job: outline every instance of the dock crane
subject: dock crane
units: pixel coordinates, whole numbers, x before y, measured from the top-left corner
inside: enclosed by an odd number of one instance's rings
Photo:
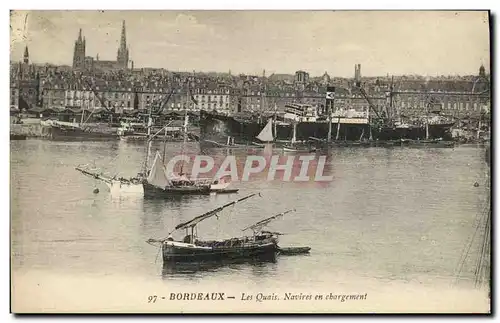
[[[362,95],[369,105],[369,110],[375,114],[375,118],[370,117],[370,122],[369,120],[370,126],[370,133],[371,131],[371,120],[375,120],[375,125],[379,128],[388,124],[388,115],[387,111],[383,111],[385,115],[381,115],[378,110],[378,109],[373,102],[369,97],[366,92],[362,86],[360,81],[356,81],[355,84],[355,88],[359,90]],[[392,81],[390,90],[389,95],[391,99],[391,105],[392,103]]]
[[[102,98],[92,85],[89,80],[84,80],[87,82],[85,82],[88,87],[99,101],[102,107],[108,112],[114,112],[112,109],[112,107],[108,107],[105,103],[105,102],[109,102]],[[90,118],[94,112],[95,111],[92,111],[85,121],[84,123],[86,123]]]

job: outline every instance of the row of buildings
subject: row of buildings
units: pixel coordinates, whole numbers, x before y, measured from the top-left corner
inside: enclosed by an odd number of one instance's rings
[[[150,107],[170,111],[198,110],[215,111],[224,114],[247,113],[258,113],[272,110],[284,111],[286,105],[292,103],[308,104],[322,111],[326,110],[325,102],[326,86],[311,84],[300,90],[290,86],[277,86],[273,84],[252,84],[238,87],[222,82],[211,81],[201,84],[173,84],[160,88],[147,88],[139,87],[132,82],[122,81],[95,81],[82,84],[81,80],[71,83],[63,79],[42,78],[38,76],[33,79],[23,79],[11,83],[11,109],[28,109],[39,106],[44,108],[65,107],[77,107],[91,110],[100,107],[112,108],[117,114],[124,110],[146,110]],[[446,90],[446,84],[427,84],[426,89],[402,82],[392,86],[389,84],[367,85],[364,94],[352,84],[345,86],[335,86],[335,98],[333,102],[333,110],[351,110],[368,112],[371,104],[380,109],[391,107],[393,113],[408,115],[417,115],[429,112],[430,103],[432,109],[451,116],[458,117],[486,112],[490,110],[490,100],[489,81],[479,78],[474,81],[461,84],[464,89]]]
[[[146,110],[150,107],[167,111],[201,110],[216,111],[223,114],[258,113],[269,111],[284,111],[286,105],[293,103],[307,104],[321,112],[326,112],[326,87],[334,87],[333,111],[353,111],[357,113],[368,113],[371,105],[390,114],[414,116],[436,110],[442,114],[458,117],[488,112],[490,108],[490,82],[483,66],[480,67],[478,75],[458,78],[438,77],[428,79],[416,76],[366,78],[361,76],[361,64],[356,64],[353,78],[331,78],[326,71],[321,77],[310,77],[309,73],[301,70],[291,75],[286,74],[256,75],[234,75],[227,73],[175,73],[160,69],[136,69],[130,59],[126,39],[126,29],[124,21],[116,61],[103,61],[86,55],[86,38],[80,32],[75,42],[72,66],[37,66],[29,63],[29,52],[26,46],[22,62],[11,63],[10,104],[12,110],[28,110],[36,107],[47,108],[82,108],[90,110],[101,107],[111,109],[118,113],[129,110]],[[364,91],[359,90],[359,83]]]

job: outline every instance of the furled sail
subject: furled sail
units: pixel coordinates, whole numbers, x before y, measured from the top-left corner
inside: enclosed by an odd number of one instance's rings
[[[292,209],[267,218],[256,223],[250,226],[243,229],[241,230],[244,231],[250,229],[254,231],[259,231],[268,224],[274,220],[283,216],[288,213],[296,211],[294,210],[296,209]]]
[[[263,142],[271,142],[274,140],[272,128],[272,123],[273,125],[272,119],[269,119],[268,123],[266,125],[256,138]]]
[[[159,152],[157,150],[156,155],[153,164],[147,179],[148,183],[152,185],[157,187],[164,188],[170,185],[170,184],[166,176],[163,163]]]
[[[175,230],[183,229],[196,226],[198,223],[210,217],[215,215],[227,207],[231,206],[250,198],[256,195],[260,195],[260,193],[255,193],[226,204],[213,210],[207,212],[201,215],[196,217],[189,221],[180,224],[175,227]]]

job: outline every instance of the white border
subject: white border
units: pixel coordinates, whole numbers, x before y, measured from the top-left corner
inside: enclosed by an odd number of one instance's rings
[[[90,0],[74,2],[64,1],[32,1],[17,1],[11,4],[17,9],[136,9],[227,9],[238,10],[249,9],[282,9],[296,9],[309,10],[316,9],[331,10],[334,6],[335,10],[353,10],[368,9],[372,10],[391,9],[405,9],[409,10],[428,9],[492,9],[492,13],[498,13],[499,0],[453,1],[423,0],[411,2],[407,1],[385,1],[381,3],[373,1],[346,1],[333,3],[325,1],[318,1],[312,0],[272,2],[268,0],[238,1],[219,0],[203,1],[183,0],[175,3],[171,2],[145,0],[137,1],[123,0],[105,4],[101,1]],[[1,141],[2,148],[4,152],[2,160],[3,171],[0,180],[4,184],[1,196],[5,210],[2,214],[1,218],[6,237],[1,245],[2,259],[7,260],[9,256],[10,234],[9,211],[8,207],[10,200],[8,183],[10,178],[9,156],[10,152],[7,130],[9,129],[8,120],[9,107],[8,80],[9,71],[8,66],[9,57],[5,57],[2,67],[5,71],[0,79],[4,102],[3,111],[7,116],[1,120],[6,124],[2,128],[5,135]],[[11,321],[15,318],[11,315],[5,315],[9,307],[10,292],[9,283],[9,266],[5,264],[2,268],[2,290],[3,312],[6,319]],[[4,7],[0,15],[4,22],[0,32],[4,45],[9,42],[9,33],[6,27],[9,21],[8,7]],[[495,42],[498,42],[498,15],[495,22]],[[104,321],[104,318],[88,317],[93,321]],[[423,318],[427,322],[437,320],[437,318],[427,318]],[[46,317],[41,320],[51,321],[52,317]],[[498,124],[498,111],[494,121]],[[499,84],[496,76],[494,74],[495,84]],[[266,320],[265,318],[257,317],[256,320]],[[9,4],[4,0],[2,7]],[[192,318],[182,318],[183,322]],[[494,103],[498,102],[496,93]],[[70,318],[59,319],[65,321]],[[169,316],[168,320],[175,319]],[[120,7],[115,6],[120,3]],[[496,293],[496,298],[500,297]],[[342,318],[336,317],[337,320]]]

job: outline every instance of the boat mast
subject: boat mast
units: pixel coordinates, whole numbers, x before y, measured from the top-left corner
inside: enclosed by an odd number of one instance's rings
[[[187,138],[188,117],[188,106],[190,102],[190,91],[189,82],[190,80],[188,75],[188,78],[186,82],[186,100],[184,117],[183,134],[183,146],[182,144],[181,154],[184,155],[184,149],[186,144]],[[184,160],[182,160],[180,174],[181,175],[183,174]]]
[[[429,138],[429,114],[430,96],[427,97],[427,102],[425,102],[425,122],[426,140],[430,139]]]
[[[395,114],[393,110],[394,108],[393,94],[394,82],[394,76],[391,77],[391,82],[389,94],[389,106],[390,112],[388,117],[389,117],[393,126],[394,123],[394,116]]]
[[[276,141],[278,139],[277,132],[277,106],[275,102],[274,109],[274,118],[273,125],[274,133],[273,137],[275,138]]]
[[[332,111],[332,101],[327,98],[327,110],[328,116],[327,114],[328,124],[328,136],[327,138],[328,142],[331,142],[332,130],[332,117],[331,119]]]
[[[480,105],[479,117],[478,124],[478,128],[476,134],[476,139],[479,139],[480,137],[481,126],[482,122],[481,120],[482,114],[481,107]]]
[[[152,140],[151,136],[152,118],[152,112],[151,105],[149,105],[148,110],[147,132],[147,150],[145,158],[144,167],[144,174],[148,174],[147,173],[149,162],[151,151]]]
[[[426,128],[425,127],[426,133],[426,140],[430,139],[429,138],[429,123],[428,116],[426,116],[425,124]]]
[[[337,129],[336,136],[336,140],[339,140],[340,130],[340,117],[339,115],[337,122]]]
[[[275,140],[279,139],[277,137],[277,123],[276,121],[277,117],[275,113],[273,123],[273,128],[274,132],[273,136],[275,139]]]

